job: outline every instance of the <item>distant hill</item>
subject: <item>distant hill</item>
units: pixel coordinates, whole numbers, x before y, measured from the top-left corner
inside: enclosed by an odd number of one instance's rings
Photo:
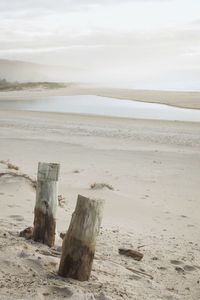
[[[71,69],[66,67],[58,66],[51,66],[33,63],[14,60],[10,60],[0,59],[0,79],[4,79],[4,78],[8,81],[12,82],[16,81],[21,82],[27,82],[32,81],[30,82],[47,81],[64,81],[66,82],[79,80],[79,76],[77,76],[80,71],[72,68]]]

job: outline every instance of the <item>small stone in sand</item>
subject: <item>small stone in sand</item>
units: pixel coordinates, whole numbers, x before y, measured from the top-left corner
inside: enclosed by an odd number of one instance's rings
[[[24,237],[26,239],[31,239],[33,235],[33,227],[29,227],[20,232],[19,236],[22,237]]]
[[[61,232],[60,234],[60,238],[63,240],[65,236],[65,233]]]

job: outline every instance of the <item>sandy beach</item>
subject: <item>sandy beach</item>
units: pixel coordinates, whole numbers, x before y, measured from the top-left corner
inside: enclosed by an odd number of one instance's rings
[[[0,0],[0,235],[0,300],[200,300],[200,86],[200,1],[128,0],[65,0],[61,1],[47,0]]]
[[[0,163],[0,175],[4,172],[10,171],[17,174],[27,174],[35,180],[39,161],[61,163],[59,193],[66,199],[62,207],[58,207],[57,220],[57,237],[55,249],[51,250],[46,246],[19,237],[19,232],[33,223],[33,211],[35,203],[35,190],[27,179],[10,175],[0,177],[0,262],[1,266],[0,275],[1,299],[85,299],[106,300],[137,299],[196,300],[200,298],[200,286],[199,279],[200,271],[199,232],[200,222],[199,215],[200,123],[191,123],[122,119],[64,114],[15,111],[0,111],[0,160],[9,160],[20,168],[17,170],[9,170],[5,164]],[[59,253],[62,241],[58,234],[67,230],[78,194],[103,199],[105,204],[102,227],[98,240],[91,278],[89,282],[80,282],[59,277],[57,273],[60,257]],[[139,262],[118,253],[120,247],[138,250],[144,254],[144,258]],[[106,188],[92,190],[89,186],[95,182],[111,185],[113,190]]]
[[[200,1],[160,0],[65,0],[61,1],[47,0],[0,0],[0,226],[0,300],[200,300],[200,79]]]

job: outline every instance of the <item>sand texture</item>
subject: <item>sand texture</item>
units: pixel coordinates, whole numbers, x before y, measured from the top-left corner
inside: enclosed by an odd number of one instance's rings
[[[0,160],[8,160],[19,168],[0,162],[0,299],[46,299],[97,300],[151,300],[196,300],[200,299],[200,250],[199,219],[200,203],[199,199],[200,191],[199,181],[200,163],[200,124],[176,122],[129,120],[117,118],[90,117],[64,114],[0,111]],[[62,240],[58,235],[67,230],[78,194],[105,200],[105,205],[102,225],[98,241],[90,280],[86,283],[59,277],[58,270]],[[34,181],[36,177],[38,161],[61,163],[61,170],[59,184],[59,193],[64,199],[58,208],[57,217],[57,235],[55,248],[51,249],[41,244],[19,237],[19,232],[28,226],[32,226],[34,217],[35,193]],[[140,262],[119,254],[117,248],[128,248],[140,251],[145,255]],[[16,174],[28,174],[26,178]],[[12,174],[1,175],[6,172]]]

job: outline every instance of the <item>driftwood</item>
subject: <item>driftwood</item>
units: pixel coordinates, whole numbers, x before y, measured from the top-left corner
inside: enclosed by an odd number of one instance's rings
[[[126,249],[120,248],[118,249],[119,253],[119,254],[124,255],[130,257],[131,257],[135,260],[139,261],[142,260],[143,256],[144,256],[143,253],[140,252],[135,250],[130,249]]]
[[[75,211],[72,216],[71,222],[68,230],[64,238],[62,248],[62,252],[60,264],[58,274],[63,277],[68,277],[82,281],[88,280],[90,276],[95,251],[96,241],[97,235],[98,235],[102,218],[103,206],[103,201],[90,199],[79,195],[78,198]]]
[[[56,219],[56,214],[58,203],[57,188],[57,184],[59,173],[60,168],[59,164],[49,163],[39,163],[38,168],[37,184],[36,193],[36,201],[34,213],[35,213],[34,223],[33,238],[36,241],[41,242],[51,247],[53,246],[55,241]]]

